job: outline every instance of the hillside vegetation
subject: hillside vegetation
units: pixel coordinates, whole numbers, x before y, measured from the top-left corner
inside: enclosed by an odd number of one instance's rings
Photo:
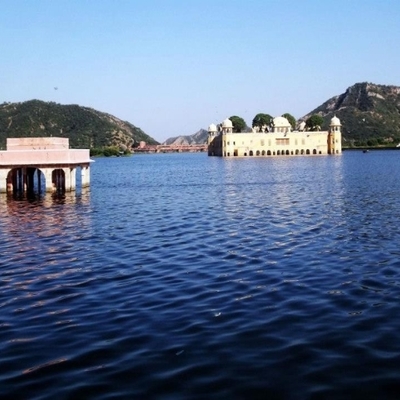
[[[369,83],[357,83],[347,89],[345,93],[331,98],[300,119],[305,120],[313,114],[321,115],[324,119],[323,129],[327,129],[331,118],[335,115],[341,120],[342,126],[343,146],[364,146],[391,145],[400,143],[400,87],[380,85]]]
[[[68,137],[72,148],[102,148],[112,146],[125,150],[130,148],[141,141],[145,141],[150,144],[159,144],[139,128],[128,122],[119,119],[111,115],[90,108],[77,105],[63,105],[52,102],[46,102],[35,100],[18,103],[4,103],[0,105],[0,147],[4,149],[7,137]]]

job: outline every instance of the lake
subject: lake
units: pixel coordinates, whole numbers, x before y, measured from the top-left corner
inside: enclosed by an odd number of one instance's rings
[[[222,159],[201,153],[140,155],[124,158],[98,158],[91,167],[91,189],[59,197],[48,194],[38,199],[14,199],[0,195],[0,398],[25,399],[256,399],[312,399],[397,398],[400,392],[400,317],[400,151],[347,151],[340,156]]]

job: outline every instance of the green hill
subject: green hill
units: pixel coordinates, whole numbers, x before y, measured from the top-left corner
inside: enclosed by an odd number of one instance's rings
[[[341,121],[343,126],[342,128],[343,146],[364,146],[387,145],[400,143],[400,87],[380,85],[365,82],[363,83],[358,83],[348,88],[345,93],[331,98],[308,114],[300,119],[305,120],[310,116],[314,114],[320,114],[324,119],[324,124],[323,129],[327,129],[330,120],[335,114]]]
[[[159,144],[139,128],[128,122],[119,119],[111,115],[90,108],[77,105],[63,105],[52,102],[45,102],[36,100],[17,103],[4,103],[0,105],[0,147],[5,149],[6,137],[69,137],[71,148],[100,148],[108,146],[117,146],[121,148],[130,148],[141,141],[145,141],[149,144]]]

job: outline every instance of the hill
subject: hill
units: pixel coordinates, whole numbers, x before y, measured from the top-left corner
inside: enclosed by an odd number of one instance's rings
[[[352,146],[370,146],[394,143],[396,144],[400,142],[400,87],[380,85],[365,82],[363,83],[358,83],[348,88],[343,94],[333,97],[300,119],[305,120],[310,116],[314,114],[320,114],[324,119],[323,129],[327,129],[331,117],[335,115],[340,119],[343,125],[342,129],[343,145]]]
[[[207,141],[208,132],[204,129],[200,129],[199,131],[192,135],[180,136],[169,138],[162,144],[166,145],[186,145],[201,144],[205,144]]]
[[[6,137],[28,137],[49,136],[68,137],[70,141],[70,146],[74,148],[101,148],[107,146],[118,146],[122,148],[129,148],[141,141],[145,141],[150,144],[159,144],[139,128],[128,122],[119,119],[112,115],[98,111],[94,109],[77,105],[63,105],[52,102],[46,102],[38,100],[31,100],[25,102],[0,104],[0,148],[5,148]]]

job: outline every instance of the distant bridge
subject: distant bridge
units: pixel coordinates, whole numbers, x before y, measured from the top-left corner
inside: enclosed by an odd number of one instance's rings
[[[133,149],[132,152],[135,153],[171,153],[192,152],[205,152],[209,149],[207,144],[182,145],[148,145],[142,142],[139,147]]]

